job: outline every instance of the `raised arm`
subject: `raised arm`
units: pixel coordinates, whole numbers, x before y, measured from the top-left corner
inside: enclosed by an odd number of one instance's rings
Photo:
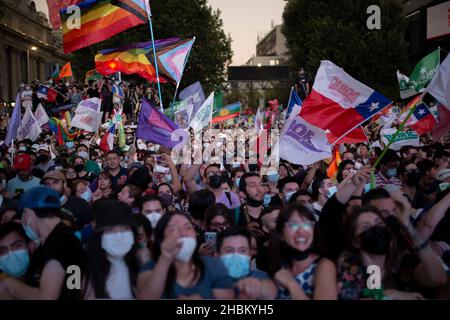
[[[439,223],[444,217],[446,213],[450,206],[450,192],[446,196],[437,203],[428,211],[424,217],[419,223],[417,230],[420,236],[424,239],[429,239],[436,227]]]

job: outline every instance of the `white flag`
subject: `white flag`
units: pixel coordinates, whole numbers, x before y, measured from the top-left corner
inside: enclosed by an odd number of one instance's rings
[[[97,98],[89,98],[91,99],[86,99],[81,101],[78,105],[75,111],[76,114],[78,110],[86,109],[85,108],[93,110],[97,112],[100,112],[102,99]]]
[[[72,127],[83,129],[90,132],[96,132],[101,124],[102,117],[103,113],[95,111],[96,110],[89,108],[84,107],[80,108],[77,108],[75,115],[71,123]]]
[[[195,114],[190,123],[190,127],[194,129],[195,132],[200,131],[207,126],[212,122],[212,112],[214,101],[214,91],[204,102],[202,105]]]
[[[41,134],[42,130],[38,122],[34,116],[31,110],[31,108],[27,108],[23,117],[22,120],[18,133],[18,139],[22,140],[25,139],[30,139],[31,141],[35,141],[39,136]]]
[[[48,123],[49,119],[49,118],[44,108],[40,102],[35,112],[35,117],[39,125],[42,126]]]
[[[260,110],[259,108],[258,108],[254,121],[255,128],[254,126],[254,128],[257,136],[259,136],[259,131],[263,129],[263,114]]]
[[[434,76],[426,90],[430,94],[435,98],[448,109],[450,109],[450,54],[448,54],[446,58],[442,63],[438,71]]]
[[[328,141],[327,136],[325,131],[310,124],[298,116],[289,120],[284,129],[279,140],[279,147],[280,157],[292,163],[300,165],[309,165],[332,156],[331,150],[331,146]]]

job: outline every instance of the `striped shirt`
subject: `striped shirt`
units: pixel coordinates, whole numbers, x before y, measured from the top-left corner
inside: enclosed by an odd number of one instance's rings
[[[375,176],[376,186],[380,188],[384,188],[384,186],[389,185],[393,185],[397,186],[401,188],[402,187],[402,183],[401,180],[396,177],[392,177],[390,178],[383,175],[380,170]]]

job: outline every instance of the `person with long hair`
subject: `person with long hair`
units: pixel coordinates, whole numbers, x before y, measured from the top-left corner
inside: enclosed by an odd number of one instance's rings
[[[95,228],[94,233],[86,248],[87,258],[83,295],[84,299],[133,299],[135,295],[136,281],[139,268],[139,261],[136,252],[138,247],[135,240],[137,237],[137,224],[133,217],[130,207],[126,204],[116,200],[104,199],[94,203],[93,207],[95,219]]]
[[[140,209],[141,198],[142,196],[143,190],[138,186],[137,186],[130,184],[126,184],[128,185],[123,186],[121,190],[118,194],[118,200],[129,205],[132,209],[133,213],[139,213]]]
[[[162,216],[154,231],[154,240],[152,246],[152,260],[142,268],[138,278],[137,298],[150,300],[165,299],[232,299],[234,295],[232,282],[224,265],[219,259],[205,256],[200,257],[198,253],[195,229],[187,216],[179,212],[171,212]]]
[[[307,208],[296,203],[293,203],[283,208],[278,217],[275,230],[273,232],[269,247],[271,260],[269,264],[269,272],[274,275],[274,278],[279,285],[279,298],[285,299],[308,300],[332,300],[337,298],[336,268],[334,263],[330,260],[321,256],[320,237],[318,226],[315,223],[315,219],[313,213]]]
[[[408,292],[397,290],[397,283],[401,282],[398,271],[401,266],[395,266],[396,255],[400,254],[397,250],[397,244],[394,236],[384,222],[381,214],[377,208],[373,207],[364,207],[355,209],[347,219],[344,227],[346,238],[346,248],[338,260],[338,288],[339,298],[347,300],[354,299],[370,298],[379,300],[384,299],[398,299],[402,300],[423,299],[423,296],[419,293]],[[369,275],[367,272],[369,266],[375,266],[381,270],[379,288],[367,288],[367,282]]]

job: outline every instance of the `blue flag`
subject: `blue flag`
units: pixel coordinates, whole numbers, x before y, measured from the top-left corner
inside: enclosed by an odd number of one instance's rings
[[[21,101],[20,94],[17,94],[16,99],[15,105],[10,122],[8,126],[6,141],[5,140],[6,145],[10,145],[12,141],[12,140],[16,138],[18,129],[21,123]]]
[[[295,105],[298,105],[300,108],[302,105],[302,101],[294,88],[292,88],[289,100],[288,108],[286,116],[286,119],[288,119]]]
[[[203,104],[206,99],[204,93],[203,89],[200,82],[197,82],[185,88],[185,89],[179,93],[179,99],[182,101],[186,101],[190,120],[194,117],[198,110]]]
[[[142,106],[137,126],[136,137],[144,140],[145,141],[151,142],[163,145],[170,149],[174,148],[175,146],[179,144],[179,141],[173,141],[171,140],[173,132],[178,129],[177,125],[174,123],[162,113],[148,100],[144,97],[142,100]]]

